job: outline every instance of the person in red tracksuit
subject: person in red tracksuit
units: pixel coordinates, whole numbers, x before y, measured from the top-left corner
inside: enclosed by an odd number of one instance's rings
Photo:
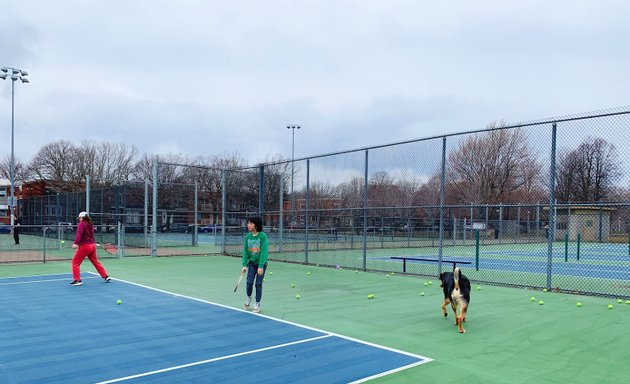
[[[102,264],[98,260],[96,250],[96,243],[94,239],[94,227],[91,219],[87,212],[81,212],[78,217],[79,221],[75,238],[72,248],[76,249],[75,253],[72,260],[72,265],[73,281],[69,284],[72,286],[81,286],[82,284],[80,273],[80,267],[83,261],[86,257],[89,259],[105,282],[109,283],[111,280]]]

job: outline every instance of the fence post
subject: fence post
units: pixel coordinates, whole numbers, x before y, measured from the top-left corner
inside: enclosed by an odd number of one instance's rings
[[[549,219],[548,221],[549,235],[547,239],[547,280],[546,285],[547,289],[551,289],[552,260],[553,248],[553,242],[555,238],[555,219],[554,215],[555,209],[555,204],[554,187],[556,184],[556,147],[557,125],[554,121],[552,125],[552,130],[550,163],[549,178],[550,176],[549,185]]]
[[[442,139],[442,151],[441,164],[440,185],[439,208],[439,228],[438,251],[438,276],[442,271],[443,246],[444,228],[444,213],[445,191],[445,182],[446,166],[446,135]]]
[[[479,269],[479,249],[480,235],[480,231],[478,230],[476,230],[476,235],[475,258],[476,264],[475,262],[476,267],[476,271],[480,270]]]
[[[581,233],[578,233],[577,236],[577,259],[579,262],[580,258],[580,253],[581,237]]]
[[[565,262],[569,261],[568,260],[568,242],[569,236],[568,234],[569,233],[565,234],[564,242],[565,248]]]

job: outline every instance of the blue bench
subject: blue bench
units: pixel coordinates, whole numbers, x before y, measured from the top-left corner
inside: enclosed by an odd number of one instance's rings
[[[406,264],[408,260],[413,261],[422,261],[435,262],[437,263],[441,261],[437,259],[428,258],[414,257],[398,256],[390,257],[390,259],[395,260],[403,260],[403,272],[406,272]],[[453,265],[453,270],[456,268],[457,264],[472,264],[468,261],[454,260],[448,260],[442,259],[441,262],[444,263],[449,263]]]

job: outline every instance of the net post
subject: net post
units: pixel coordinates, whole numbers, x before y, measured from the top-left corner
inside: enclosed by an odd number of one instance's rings
[[[581,233],[578,233],[577,236],[577,261],[581,260],[580,259],[580,251],[581,237]]]
[[[475,239],[475,261],[476,271],[479,271],[479,255],[480,235],[480,230],[476,230]]]

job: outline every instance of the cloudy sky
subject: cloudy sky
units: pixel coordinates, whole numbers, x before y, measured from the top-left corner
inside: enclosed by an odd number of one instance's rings
[[[629,105],[630,96],[629,1],[589,1],[577,0],[537,1],[304,0],[226,1],[204,0],[57,0],[3,1],[0,10],[0,65],[28,70],[30,84],[15,83],[15,155],[25,163],[45,144],[62,139],[78,144],[85,139],[124,142],[137,147],[141,153],[180,154],[191,157],[237,153],[251,164],[278,156],[291,158],[291,123],[303,126],[295,135],[295,158],[482,128],[492,121],[520,122]],[[0,158],[10,154],[11,82],[0,82]]]

